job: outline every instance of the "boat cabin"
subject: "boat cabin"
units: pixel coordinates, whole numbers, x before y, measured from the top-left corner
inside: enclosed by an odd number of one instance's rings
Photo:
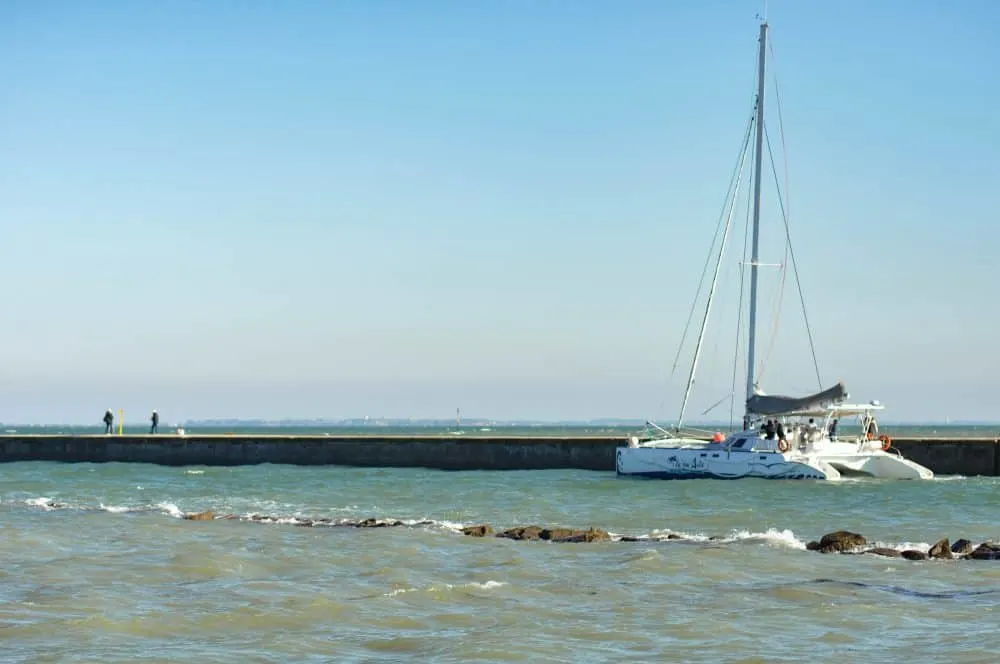
[[[736,449],[750,449],[747,440],[756,439],[752,449],[759,450],[763,448],[758,441],[774,441],[775,445],[783,438],[792,447],[826,439],[832,441],[861,438],[869,440],[877,439],[879,435],[877,412],[885,409],[879,402],[875,401],[868,404],[838,404],[822,407],[773,415],[768,417],[760,416],[754,418],[750,423],[753,428],[731,436],[725,443]],[[856,435],[844,436],[838,431],[841,421],[855,418],[860,426],[860,434]],[[773,436],[769,436],[767,425],[768,420],[773,422]]]

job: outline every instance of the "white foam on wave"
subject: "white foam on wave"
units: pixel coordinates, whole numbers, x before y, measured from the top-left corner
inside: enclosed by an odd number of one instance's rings
[[[123,506],[106,505],[102,503],[99,504],[100,509],[106,512],[117,514],[126,513],[134,511],[134,508]]]
[[[912,550],[920,551],[926,554],[930,549],[932,544],[921,542],[894,542],[870,541],[864,550],[875,548],[885,548],[894,549],[899,551]]]
[[[710,540],[710,537],[699,533],[692,533],[670,529],[657,529],[646,535],[639,536],[639,539],[648,539],[654,541],[674,541],[679,542],[683,541],[694,542],[706,542]],[[622,536],[614,535],[613,537],[619,538]]]
[[[648,535],[641,535],[636,539],[661,542],[694,543],[712,543],[727,544],[742,542],[757,542],[774,546],[805,550],[807,544],[796,536],[792,530],[786,529],[780,530],[771,528],[763,532],[744,530],[732,531],[728,536],[720,537],[712,537],[699,533],[692,533],[667,529],[659,529],[651,531]],[[612,534],[612,539],[621,539],[622,535]]]
[[[490,590],[509,585],[507,582],[503,582],[488,580],[484,582],[473,582],[462,584],[444,584],[441,586],[432,586],[424,589],[418,588],[402,588],[394,590],[384,594],[385,597],[393,597],[408,593],[424,591],[425,592],[438,592],[464,588],[473,589]]]
[[[190,469],[185,471],[186,474],[193,475],[202,475],[206,472],[203,470],[192,470]]]
[[[789,529],[779,530],[771,528],[763,532],[753,532],[744,530],[736,531],[728,538],[723,538],[722,542],[738,542],[742,541],[749,542],[757,541],[772,546],[783,547],[801,550],[806,550],[806,543],[796,537],[793,531]]]
[[[51,504],[55,501],[48,497],[38,497],[34,498],[24,499],[24,503],[31,506],[42,507],[43,509],[50,510],[56,508]]]
[[[175,504],[167,502],[162,502],[154,506],[166,514],[175,518],[183,518],[184,512],[178,508]]]
[[[459,533],[467,526],[463,523],[444,520],[438,520],[425,518],[423,519],[409,519],[401,520],[404,525],[409,526],[419,526],[434,527],[457,533]]]

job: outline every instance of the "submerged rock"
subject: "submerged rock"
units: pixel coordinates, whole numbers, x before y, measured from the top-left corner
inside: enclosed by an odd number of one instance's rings
[[[209,511],[200,512],[196,513],[187,513],[183,515],[183,519],[187,520],[204,521],[209,521],[214,520],[215,516],[213,511],[209,510]]]
[[[532,526],[511,528],[504,531],[495,536],[499,538],[505,538],[517,540],[539,540],[543,528],[533,525]]]
[[[461,531],[464,535],[474,537],[484,537],[495,534],[494,533],[493,527],[487,524],[463,527]]]
[[[924,560],[928,559],[928,554],[921,551],[915,550],[904,550],[901,554],[902,557],[908,560]]]
[[[848,531],[838,531],[824,535],[818,543],[814,542],[807,543],[807,549],[812,550],[816,550],[822,553],[832,553],[849,551],[867,545],[867,540],[862,535]]]
[[[864,551],[865,554],[871,554],[886,557],[901,557],[902,553],[898,550],[892,548],[882,547],[877,547]]]
[[[950,548],[952,553],[959,556],[964,556],[972,553],[974,549],[972,542],[966,539],[960,539],[951,544]]]
[[[585,530],[575,530],[569,531],[569,534],[564,534],[560,537],[556,537],[544,538],[546,531],[542,531],[543,539],[551,539],[551,541],[563,543],[584,542],[588,543],[593,542],[606,542],[611,541],[610,535],[604,530],[593,528]]]
[[[948,538],[944,538],[933,545],[927,554],[929,558],[936,559],[951,559],[954,557],[952,553],[951,546]]]
[[[519,527],[508,529],[496,535],[496,537],[518,540],[541,540],[559,543],[586,542],[602,542],[611,541],[610,535],[604,530],[593,528],[588,529],[552,528],[544,528],[534,525],[524,527]]]
[[[984,542],[969,554],[969,557],[978,560],[991,560],[1000,559],[1000,545],[990,542]]]
[[[374,518],[367,518],[354,524],[355,527],[360,528],[371,528],[394,527],[404,525],[402,521],[398,520],[381,520]]]

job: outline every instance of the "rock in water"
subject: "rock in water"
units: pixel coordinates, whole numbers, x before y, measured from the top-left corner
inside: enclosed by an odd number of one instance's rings
[[[584,531],[565,528],[545,528],[540,531],[539,535],[539,539],[551,541],[556,540],[561,540]]]
[[[493,535],[494,531],[492,527],[486,523],[482,525],[463,527],[461,531],[465,536],[482,537]]]
[[[989,560],[1000,559],[1000,545],[990,542],[986,542],[981,544],[973,551],[969,555],[969,557],[979,560]]]
[[[913,550],[904,550],[901,554],[904,559],[911,560],[926,560],[929,555],[921,551]]]
[[[959,539],[951,545],[951,552],[956,555],[961,556],[970,554],[974,548],[970,540],[964,539]]]
[[[584,542],[588,543],[593,542],[606,542],[611,541],[611,537],[607,532],[600,529],[592,528],[586,530],[571,531],[569,535],[555,539],[552,541],[563,543]]]
[[[869,549],[863,553],[877,555],[885,557],[899,557],[902,555],[901,552],[895,549],[883,547],[875,547],[877,548]]]
[[[214,511],[203,511],[205,512],[193,513],[187,513],[183,515],[183,518],[187,520],[193,520],[200,521],[209,520],[214,520]]]
[[[818,544],[817,550],[822,553],[829,553],[849,551],[866,545],[867,541],[862,535],[848,531],[838,531],[823,536]]]
[[[497,537],[518,540],[536,540],[540,539],[540,535],[543,529],[538,526],[533,525],[526,527],[518,527],[506,530],[498,534]]]
[[[403,525],[403,522],[398,520],[380,520],[373,518],[367,518],[353,525],[359,528],[370,528],[393,527]]]
[[[928,553],[928,557],[934,559],[952,559],[953,557],[950,543],[948,538],[944,538],[931,547]]]

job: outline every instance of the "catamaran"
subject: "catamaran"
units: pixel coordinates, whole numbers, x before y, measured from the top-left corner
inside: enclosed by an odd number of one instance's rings
[[[851,404],[844,383],[801,397],[766,394],[759,389],[755,376],[756,328],[757,320],[761,187],[761,168],[764,133],[764,99],[768,28],[766,20],[760,25],[756,99],[747,126],[737,167],[721,220],[725,218],[718,256],[677,424],[672,431],[651,424],[651,435],[630,437],[628,445],[617,449],[616,467],[619,475],[667,479],[698,478],[729,479],[749,478],[838,480],[848,475],[898,479],[929,479],[934,476],[930,470],[904,457],[891,447],[890,437],[879,434],[877,416],[884,408],[877,400],[866,404]],[[751,131],[755,132],[753,183],[753,206],[748,319],[746,398],[742,429],[725,436],[718,431],[713,439],[683,434],[682,425],[695,377],[739,190],[747,158]],[[841,421],[857,419],[859,434],[847,435],[837,431]],[[787,219],[785,215],[786,241],[790,242]]]

